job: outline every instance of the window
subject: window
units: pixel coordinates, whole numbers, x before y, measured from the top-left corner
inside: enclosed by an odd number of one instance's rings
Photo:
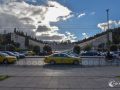
[[[65,54],[60,54],[61,57],[69,57]]]
[[[60,57],[60,55],[58,54],[54,54],[53,57]]]

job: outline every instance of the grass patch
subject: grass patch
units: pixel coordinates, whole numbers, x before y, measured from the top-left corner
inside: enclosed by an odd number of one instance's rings
[[[120,79],[120,76],[117,76],[115,77]]]
[[[0,81],[2,81],[10,77],[6,75],[0,75]]]

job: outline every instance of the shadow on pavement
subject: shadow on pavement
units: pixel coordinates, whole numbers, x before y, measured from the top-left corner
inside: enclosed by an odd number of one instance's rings
[[[66,64],[57,64],[53,65],[49,64],[45,64],[41,67],[48,69],[59,70],[63,70],[77,68],[89,68],[102,67],[110,67],[112,66],[110,65],[105,65],[101,66],[97,65],[90,65],[92,66],[86,65],[80,65]],[[112,67],[120,67],[115,65],[114,65]]]
[[[44,66],[43,64],[43,68],[56,70],[62,70],[75,68],[82,68],[83,66],[82,65],[78,65],[68,64],[57,64],[53,65],[49,64],[45,64]]]

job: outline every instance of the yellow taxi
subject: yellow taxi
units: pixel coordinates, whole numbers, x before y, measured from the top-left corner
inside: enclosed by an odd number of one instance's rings
[[[32,51],[27,51],[27,56],[34,56],[36,54]]]
[[[0,63],[6,64],[11,63],[12,63],[16,62],[17,58],[13,56],[9,56],[8,54],[4,53],[0,53]]]
[[[45,63],[56,64],[80,64],[81,63],[81,59],[77,57],[70,56],[67,54],[61,53],[59,54],[54,54],[47,57],[45,57],[44,61]]]

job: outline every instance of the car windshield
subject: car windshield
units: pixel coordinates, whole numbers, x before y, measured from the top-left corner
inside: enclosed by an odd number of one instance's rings
[[[20,54],[18,52],[14,52],[14,54]]]
[[[8,54],[4,53],[0,53],[0,55],[5,56],[10,56]]]
[[[61,57],[71,57],[69,55],[65,54],[60,54]]]
[[[15,55],[15,54],[11,52],[7,52],[11,55]]]
[[[51,56],[56,57],[60,57],[60,54],[54,54]]]

